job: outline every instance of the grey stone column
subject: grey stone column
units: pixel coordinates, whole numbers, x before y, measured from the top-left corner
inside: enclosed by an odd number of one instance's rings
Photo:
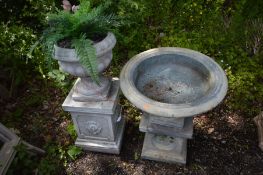
[[[181,118],[169,118],[151,115],[145,112],[144,112],[140,122],[140,131],[145,132],[145,137],[141,157],[147,159],[172,163],[179,163],[184,164],[186,163],[187,149],[187,139],[192,138],[193,130],[193,117]]]
[[[115,154],[119,154],[123,135],[125,122],[124,118],[122,114],[121,106],[119,104],[119,92],[120,88],[118,79],[113,79],[111,84],[112,84],[108,95],[106,100],[97,101],[77,101],[73,99],[73,94],[76,86],[74,86],[62,105],[63,109],[71,114],[78,136],[75,143],[76,145],[81,147],[85,150],[88,150]]]

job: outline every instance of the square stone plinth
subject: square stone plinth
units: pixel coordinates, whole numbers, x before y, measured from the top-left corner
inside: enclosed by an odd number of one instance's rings
[[[125,124],[125,120],[124,117],[121,117],[121,121],[117,124],[117,130],[115,138],[116,139],[112,141],[108,140],[92,139],[87,139],[77,138],[75,142],[75,145],[82,147],[85,150],[100,152],[114,154],[119,154],[121,149],[122,140],[124,131]]]
[[[148,133],[145,134],[145,135],[143,147],[141,157],[144,159],[166,162],[171,163],[186,164],[187,148],[187,139],[181,138],[174,138],[169,136],[159,135]]]
[[[111,89],[108,96],[107,100],[99,101],[84,101],[86,102],[75,101],[72,96],[74,89],[73,87],[71,91],[65,100],[62,106],[64,110],[70,112],[73,120],[74,126],[77,132],[78,137],[75,143],[77,146],[81,146],[83,149],[88,150],[109,153],[117,154],[120,152],[120,148],[124,130],[125,120],[121,113],[121,108],[119,104],[119,89],[120,89],[118,80],[113,80]]]
[[[153,118],[149,115],[143,115],[141,118],[140,125],[139,127],[140,131],[166,135],[173,137],[192,138],[193,132],[193,119],[192,117],[182,118],[177,119],[171,118],[168,120],[167,121],[165,117],[163,121],[162,122],[163,117],[159,117],[159,119],[150,119]],[[174,124],[178,121],[180,126],[178,128],[178,124]],[[183,124],[182,128],[181,125],[181,124]]]

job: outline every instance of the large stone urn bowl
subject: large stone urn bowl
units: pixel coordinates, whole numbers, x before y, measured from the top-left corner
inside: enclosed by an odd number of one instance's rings
[[[123,93],[130,102],[143,111],[139,127],[140,131],[145,132],[144,142],[141,157],[147,159],[175,163],[185,164],[187,155],[187,139],[192,138],[193,132],[193,116],[207,111],[211,109],[221,102],[225,96],[227,91],[227,79],[223,70],[214,60],[203,54],[192,50],[180,48],[171,48],[167,47],[163,48],[152,49],[141,53],[133,57],[124,67],[121,72],[120,79],[120,85]]]
[[[164,48],[151,49],[135,56],[125,65],[120,75],[120,85],[123,93],[130,102],[143,111],[153,115],[165,117],[171,117],[176,118],[193,116],[207,111],[211,109],[221,102],[225,96],[227,91],[227,79],[223,70],[214,60],[207,56],[198,52],[189,49],[164,47]]]
[[[100,85],[93,81],[88,73],[85,69],[80,63],[76,53],[74,49],[62,48],[55,45],[54,48],[54,57],[58,62],[61,69],[66,72],[70,74],[75,76],[80,77],[77,81],[74,87],[72,98],[77,101],[95,100],[95,101],[107,99],[108,93],[110,89],[111,81],[110,79],[101,75],[101,74],[109,65],[112,59],[112,50],[116,43],[116,39],[113,33],[109,32],[105,38],[101,41],[93,45],[96,50],[97,59],[98,65],[98,71],[100,75],[99,77]]]

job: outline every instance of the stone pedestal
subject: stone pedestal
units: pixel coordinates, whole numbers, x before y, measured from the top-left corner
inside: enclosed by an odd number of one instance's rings
[[[165,135],[173,137],[192,138],[193,132],[193,119],[192,117],[184,118],[168,118],[150,115],[146,113],[144,113],[141,119],[139,129],[140,127],[140,131],[145,132],[155,133],[158,134]]]
[[[120,86],[125,97],[135,106],[144,112],[140,125],[140,130],[146,133],[142,153],[142,157],[148,159],[176,163],[174,162],[186,164],[186,151],[187,139],[192,137],[193,131],[193,121],[192,117],[210,110],[219,104],[224,98],[226,94],[228,85],[226,76],[224,71],[214,60],[203,54],[195,51],[183,48],[163,47],[148,50],[137,55],[130,59],[123,68],[120,75]]]
[[[111,79],[108,78],[103,76],[101,76],[99,77],[100,85],[96,84],[90,77],[80,78],[78,78],[75,84],[74,89],[72,95],[73,100],[78,101],[84,101],[82,102],[89,101],[100,101],[107,100],[110,90],[112,83]]]
[[[78,101],[74,100],[73,94],[76,88],[75,87],[79,80],[78,80],[65,100],[62,106],[64,110],[70,112],[78,135],[75,145],[82,147],[84,150],[88,150],[115,154],[119,154],[123,135],[125,122],[124,118],[122,114],[121,106],[119,104],[119,79],[115,79],[111,81],[111,85],[107,99],[93,101],[91,100],[83,101],[85,100]]]
[[[176,138],[168,136],[156,134],[146,133],[145,136],[142,152],[141,156],[142,158],[152,160],[173,163],[185,164],[186,162],[187,148],[187,139],[181,138]]]
[[[169,118],[151,115],[147,113],[143,113],[140,123],[140,131],[145,132],[145,136],[144,143],[141,156],[145,159],[167,162],[172,163],[186,164],[187,148],[187,139],[192,138],[193,130],[193,117],[179,118]]]

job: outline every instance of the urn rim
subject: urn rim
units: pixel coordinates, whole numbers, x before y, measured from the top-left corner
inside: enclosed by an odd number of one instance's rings
[[[101,41],[96,43],[93,45],[96,50],[96,54],[97,58],[99,58],[106,53],[112,50],[116,44],[116,39],[115,35],[111,32],[108,32],[106,37],[102,40]],[[76,54],[75,49],[69,48],[65,48],[59,47],[56,43],[54,46],[54,50],[56,50],[64,54],[62,55],[54,55],[54,59],[60,61],[74,62],[78,62],[79,59]],[[68,55],[70,56],[67,56]]]
[[[142,110],[153,115],[165,117],[188,117],[200,114],[206,112],[210,110],[219,104],[224,98],[227,92],[228,85],[227,82],[227,78],[222,68],[211,58],[199,52],[184,48],[174,47],[162,47],[148,50],[136,55],[129,60],[123,68],[120,75],[120,85],[123,93],[128,100],[137,107]],[[199,62],[207,68],[213,79],[215,83],[213,89],[205,96],[198,100],[193,103],[187,104],[177,104],[165,103],[154,100],[146,96],[139,91],[136,86],[134,82],[133,76],[135,68],[139,66],[142,62],[155,56],[162,55],[164,54],[181,54]]]

